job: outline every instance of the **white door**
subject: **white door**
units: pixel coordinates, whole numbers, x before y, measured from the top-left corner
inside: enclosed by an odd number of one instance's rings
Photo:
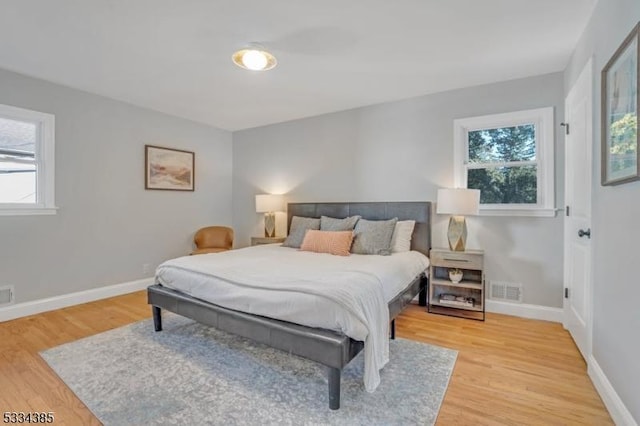
[[[565,158],[565,198],[566,202],[564,226],[564,277],[565,281],[564,316],[564,325],[569,331],[584,358],[588,360],[591,350],[592,306],[591,275],[592,268],[591,249],[591,238],[597,238],[597,234],[591,230],[592,147],[592,84],[592,62],[590,59],[565,100]]]

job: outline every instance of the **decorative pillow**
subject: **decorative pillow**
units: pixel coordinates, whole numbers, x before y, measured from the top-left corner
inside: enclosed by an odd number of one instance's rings
[[[320,219],[316,218],[312,218],[293,216],[292,219],[289,234],[282,245],[286,247],[300,248],[305,236],[307,230],[320,230]]]
[[[361,254],[391,255],[391,241],[397,220],[397,218],[392,219],[380,221],[373,221],[362,219],[358,221],[354,231],[354,240],[352,249],[352,253]]]
[[[356,225],[361,216],[351,216],[343,219],[339,219],[325,216],[321,216],[320,225],[320,230],[325,231],[352,231]]]
[[[399,221],[396,223],[391,242],[391,252],[393,253],[406,252],[410,251],[412,235],[415,225],[415,220],[406,220],[404,221]]]
[[[353,239],[353,231],[330,231],[308,230],[301,245],[300,250],[321,253],[326,253],[334,255],[346,256],[350,256],[350,250]]]

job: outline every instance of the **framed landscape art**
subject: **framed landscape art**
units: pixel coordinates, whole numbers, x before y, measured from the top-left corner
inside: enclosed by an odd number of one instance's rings
[[[188,191],[194,191],[195,187],[194,183],[195,173],[195,155],[193,152],[168,148],[149,145],[145,145],[145,189]]]
[[[640,22],[626,38],[602,70],[602,107],[601,111],[602,121],[602,185],[616,185],[640,179],[640,175],[638,167],[639,160],[638,139],[638,114],[639,106],[638,87],[640,40]]]

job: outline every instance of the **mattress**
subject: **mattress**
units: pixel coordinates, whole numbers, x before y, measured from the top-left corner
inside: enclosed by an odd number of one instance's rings
[[[338,331],[354,339],[365,342],[365,387],[371,392],[379,383],[378,372],[388,360],[388,314],[387,303],[408,286],[416,277],[427,269],[429,262],[427,257],[418,252],[395,253],[390,256],[362,255],[340,256],[307,252],[271,244],[218,253],[184,257],[168,261],[160,265],[156,272],[156,281],[162,285],[208,302],[231,309],[304,325]]]
[[[226,258],[236,258],[240,253],[246,260],[246,268],[255,268],[255,273],[244,271],[253,277],[267,271],[271,276],[282,277],[286,280],[288,276],[325,277],[329,273],[352,272],[356,271],[372,276],[380,282],[384,299],[387,303],[407,287],[410,282],[429,267],[429,259],[421,253],[414,251],[393,254],[389,256],[365,255],[353,254],[347,257],[301,251],[276,244],[266,244],[225,252],[183,257],[179,259],[182,267],[177,268],[174,261],[166,262],[158,267],[156,274],[157,281],[164,286],[174,289],[189,295],[227,308],[302,324],[307,326],[325,328],[344,332],[339,323],[328,318],[336,318],[334,305],[325,300],[304,293],[283,291],[275,293],[271,290],[255,288],[248,292],[224,279],[198,271],[196,264],[209,259],[215,260],[219,263],[228,263]]]

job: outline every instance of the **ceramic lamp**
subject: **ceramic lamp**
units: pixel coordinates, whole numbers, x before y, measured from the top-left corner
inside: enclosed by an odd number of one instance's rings
[[[268,194],[260,194],[255,196],[256,208],[256,212],[261,213],[265,213],[265,217],[264,221],[265,225],[265,237],[275,237],[275,212],[282,211],[284,210],[284,198],[282,195]]]
[[[464,251],[466,243],[467,231],[465,216],[473,215],[477,215],[479,211],[480,190],[474,189],[439,189],[437,195],[437,214],[448,214],[452,215],[450,219],[447,234],[450,250],[455,251]]]

